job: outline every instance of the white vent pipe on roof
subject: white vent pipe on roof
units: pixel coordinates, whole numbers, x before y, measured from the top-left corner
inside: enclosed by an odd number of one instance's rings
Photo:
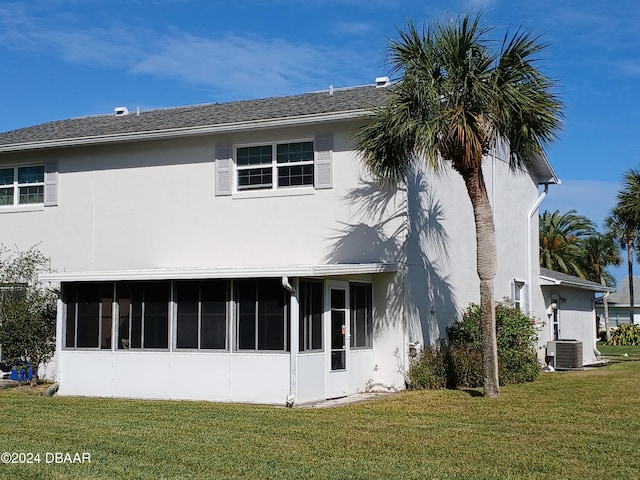
[[[386,77],[377,77],[376,80],[376,87],[385,87],[389,85],[390,85],[390,81],[389,77],[385,76]]]

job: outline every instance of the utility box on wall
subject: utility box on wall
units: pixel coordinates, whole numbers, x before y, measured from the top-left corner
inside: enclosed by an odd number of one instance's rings
[[[574,340],[556,340],[547,343],[547,351],[548,363],[556,369],[562,370],[581,369],[583,368],[583,347],[582,342]]]

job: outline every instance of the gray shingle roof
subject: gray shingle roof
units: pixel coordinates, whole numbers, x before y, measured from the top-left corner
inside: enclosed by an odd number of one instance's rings
[[[372,86],[334,89],[331,95],[326,91],[290,96],[222,103],[214,103],[143,111],[138,114],[134,112],[127,115],[103,115],[75,118],[50,122],[0,134],[0,151],[22,150],[50,146],[52,142],[63,142],[69,143],[76,139],[100,138],[136,134],[141,138],[146,134],[177,131],[184,133],[190,130],[213,126],[220,126],[280,119],[335,114],[349,112],[362,114],[383,103],[387,96],[389,89]]]
[[[552,279],[558,284],[563,285],[570,286],[587,290],[591,290],[597,292],[615,291],[615,288],[605,287],[598,283],[575,276],[566,274],[541,267],[540,270],[540,276]]]
[[[630,297],[628,277],[623,277],[619,283],[616,292],[612,293],[608,298],[609,304],[616,304],[622,306],[630,306]],[[635,306],[640,306],[640,277],[634,275],[633,279],[634,297]]]

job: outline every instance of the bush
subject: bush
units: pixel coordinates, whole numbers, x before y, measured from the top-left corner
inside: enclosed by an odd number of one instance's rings
[[[409,388],[475,388],[483,385],[483,373],[481,349],[480,309],[477,304],[471,304],[464,313],[461,320],[447,328],[449,342],[441,341],[433,347],[424,348],[410,366],[408,377]],[[496,304],[497,345],[500,385],[533,381],[541,369],[535,351],[537,340],[538,328],[535,321],[514,307],[509,300]]]
[[[628,324],[622,324],[615,330],[611,332],[609,341],[607,342],[609,345],[622,346],[629,346],[640,345],[640,325]]]
[[[408,374],[408,385],[410,389],[439,389],[444,388],[447,384],[448,355],[446,342],[442,341],[433,346],[421,349],[416,358],[412,360]]]

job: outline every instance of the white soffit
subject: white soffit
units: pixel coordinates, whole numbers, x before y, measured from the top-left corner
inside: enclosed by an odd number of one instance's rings
[[[65,282],[159,280],[227,279],[250,278],[307,277],[318,277],[348,275],[388,273],[398,272],[398,263],[363,263],[361,264],[334,264],[312,265],[272,266],[242,267],[225,267],[205,269],[180,269],[164,268],[141,270],[102,271],[80,272],[59,272],[43,274],[39,278],[44,281]]]

